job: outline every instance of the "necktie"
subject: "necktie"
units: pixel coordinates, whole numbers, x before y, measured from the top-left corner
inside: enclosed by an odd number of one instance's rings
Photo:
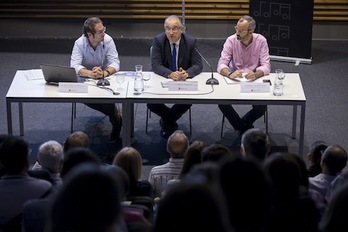
[[[174,43],[171,45],[173,46],[172,55],[172,70],[175,71],[177,70],[176,59],[176,44]]]

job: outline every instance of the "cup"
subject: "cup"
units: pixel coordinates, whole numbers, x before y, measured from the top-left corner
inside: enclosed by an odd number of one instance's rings
[[[135,72],[137,73],[142,72],[143,66],[144,65],[135,65]]]

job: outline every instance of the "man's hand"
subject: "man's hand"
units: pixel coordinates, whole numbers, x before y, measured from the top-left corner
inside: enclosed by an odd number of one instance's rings
[[[184,81],[189,77],[188,73],[183,69],[181,67],[178,71],[172,72],[169,76],[169,78],[173,79],[175,81]]]
[[[101,67],[99,66],[95,66],[97,67],[93,67],[91,71],[91,75],[90,76],[94,79],[99,79],[103,78],[103,71]]]

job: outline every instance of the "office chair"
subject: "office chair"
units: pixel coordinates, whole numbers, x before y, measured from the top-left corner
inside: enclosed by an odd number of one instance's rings
[[[146,118],[146,122],[145,127],[146,127],[145,129],[147,135],[148,133],[148,119],[151,118],[151,111],[147,108]],[[192,132],[192,128],[191,113],[191,108],[189,108],[189,133],[191,136]],[[152,50],[153,46],[151,46],[149,50],[150,56],[150,60],[152,56]]]
[[[264,120],[266,133],[268,134],[268,108],[267,106],[264,116]],[[224,114],[222,117],[221,131],[220,134],[221,139],[223,136],[223,132],[225,120]]]

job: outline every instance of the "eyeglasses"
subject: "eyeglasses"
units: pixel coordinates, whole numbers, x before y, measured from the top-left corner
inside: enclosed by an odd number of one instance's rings
[[[102,27],[104,28],[100,31],[95,33],[99,35],[106,32],[106,27]]]
[[[181,28],[182,27],[174,27],[172,28],[166,27],[164,28],[166,32],[170,32],[171,30],[175,33],[179,31]]]
[[[236,27],[238,26],[234,26],[234,28],[236,32],[241,34],[245,32],[249,31],[249,29],[245,30],[240,30]]]

